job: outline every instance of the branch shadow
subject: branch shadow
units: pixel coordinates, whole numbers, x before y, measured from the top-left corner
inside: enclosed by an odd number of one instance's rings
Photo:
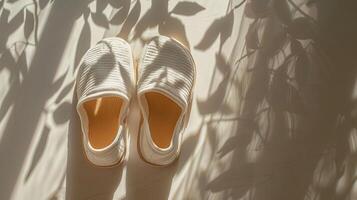
[[[12,12],[2,8],[1,22],[9,21],[9,25],[1,23],[2,30],[6,30],[1,36],[1,45],[2,61],[1,65],[8,67],[15,78],[10,83],[9,90],[2,104],[0,116],[2,120],[5,114],[9,112],[8,122],[4,127],[3,135],[0,142],[0,158],[7,161],[1,165],[4,171],[0,172],[1,182],[1,186],[0,193],[1,199],[9,199],[13,194],[14,187],[18,180],[20,171],[21,171],[34,134],[47,101],[57,93],[64,81],[64,75],[54,81],[58,66],[65,47],[66,42],[69,37],[74,22],[79,13],[85,5],[87,5],[85,1],[78,1],[68,8],[67,1],[51,1],[52,7],[47,22],[43,28],[43,33],[40,38],[35,38],[35,44],[30,45],[36,47],[32,59],[31,65],[27,66],[26,52],[23,50],[31,43],[27,40],[32,36],[37,37],[37,2],[33,3],[35,7],[35,14],[27,9],[28,4],[17,13],[13,19],[8,20],[8,16]],[[25,182],[30,178],[33,171],[43,154],[47,143],[48,134],[50,134],[50,127],[46,127],[42,133],[40,141],[37,145],[29,170],[25,176]],[[8,47],[6,43],[13,32],[23,25],[24,27],[24,41],[19,41],[14,43],[15,49],[18,44],[24,44],[22,51],[18,53],[18,58],[14,57],[9,50],[13,47]],[[69,116],[65,114],[68,110],[68,105],[65,101],[55,113],[55,121],[61,124],[69,120]],[[62,15],[65,8],[67,15]],[[24,22],[23,19],[23,13],[26,13]],[[22,76],[21,81],[19,77],[20,72]],[[65,95],[62,90],[62,96],[67,96]],[[8,110],[11,105],[11,111]]]
[[[355,183],[350,176],[356,163],[355,155],[356,147],[354,115],[355,99],[350,98],[354,93],[356,74],[356,63],[352,54],[356,49],[356,39],[352,35],[356,35],[357,27],[351,24],[356,15],[352,8],[356,8],[356,3],[350,1],[343,6],[334,1],[314,1],[306,4],[301,1],[284,0],[261,2],[251,0],[245,4],[244,18],[250,20],[241,22],[250,24],[247,34],[237,36],[246,38],[246,54],[243,59],[235,54],[236,66],[242,68],[249,81],[238,83],[247,86],[241,100],[237,131],[223,145],[218,152],[220,157],[230,154],[232,158],[229,169],[221,173],[207,184],[205,189],[213,193],[222,193],[224,198],[265,200],[288,199],[350,199],[355,197]],[[206,34],[196,48],[205,49],[218,37],[219,33],[212,31]],[[226,86],[217,91],[224,95]],[[222,104],[216,112],[223,113]],[[317,21],[311,16],[317,13]],[[205,110],[204,100],[200,106]],[[206,100],[209,105],[210,95]]]

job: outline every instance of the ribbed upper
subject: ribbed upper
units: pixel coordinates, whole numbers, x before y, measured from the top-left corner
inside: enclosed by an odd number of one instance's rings
[[[119,38],[107,38],[100,41],[83,56],[83,59],[78,72],[77,83],[77,94],[79,99],[85,98],[87,96],[96,92],[110,91],[118,92],[130,99],[133,91],[132,82],[133,70],[130,62],[132,59],[130,58],[131,54],[129,45],[123,40]]]
[[[194,74],[195,72],[193,60],[190,54],[190,52],[177,42],[167,37],[154,37],[146,46],[138,72],[139,73],[138,90],[139,94],[148,90],[158,90],[167,94],[180,104],[183,108],[187,108],[192,90],[194,79]]]

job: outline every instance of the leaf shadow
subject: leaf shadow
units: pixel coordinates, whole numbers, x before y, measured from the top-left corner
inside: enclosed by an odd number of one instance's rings
[[[230,11],[228,14],[222,17],[217,19],[210,25],[201,41],[196,45],[195,44],[195,49],[202,50],[202,51],[208,49],[215,41],[219,36],[220,42],[220,48],[222,48],[222,46],[231,34],[234,21],[234,12]]]

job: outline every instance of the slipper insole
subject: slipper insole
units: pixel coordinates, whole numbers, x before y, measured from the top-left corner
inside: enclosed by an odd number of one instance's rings
[[[88,118],[88,129],[89,141],[92,146],[97,149],[100,149],[105,147],[112,143],[116,136],[118,130],[119,124],[119,117],[122,101],[119,97],[104,97],[102,98],[95,99],[84,103],[84,109],[86,110]]]
[[[174,131],[176,125],[181,112],[181,108],[173,101],[164,95],[156,92],[149,92],[145,94],[147,102],[149,111],[149,116],[148,120],[152,139],[157,146],[161,148],[166,148],[170,145]]]

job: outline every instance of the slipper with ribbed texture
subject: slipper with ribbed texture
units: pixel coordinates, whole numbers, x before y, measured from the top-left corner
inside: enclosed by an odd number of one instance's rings
[[[187,124],[191,109],[192,95],[195,79],[195,65],[189,50],[176,40],[163,36],[158,36],[149,41],[146,45],[140,62],[138,68],[137,96],[142,118],[141,121],[138,139],[138,151],[143,160],[153,165],[164,166],[173,163],[178,157],[180,152],[182,136]]]
[[[130,100],[135,89],[134,82],[134,71],[132,55],[130,45],[124,40],[120,38],[115,37],[111,38],[106,38],[100,41],[92,48],[86,52],[81,61],[76,80],[76,89],[78,101],[77,106],[77,111],[80,117],[82,132],[82,138],[85,155],[90,162],[97,166],[112,166],[118,164],[124,159],[128,143],[128,138],[127,117],[129,110]]]

